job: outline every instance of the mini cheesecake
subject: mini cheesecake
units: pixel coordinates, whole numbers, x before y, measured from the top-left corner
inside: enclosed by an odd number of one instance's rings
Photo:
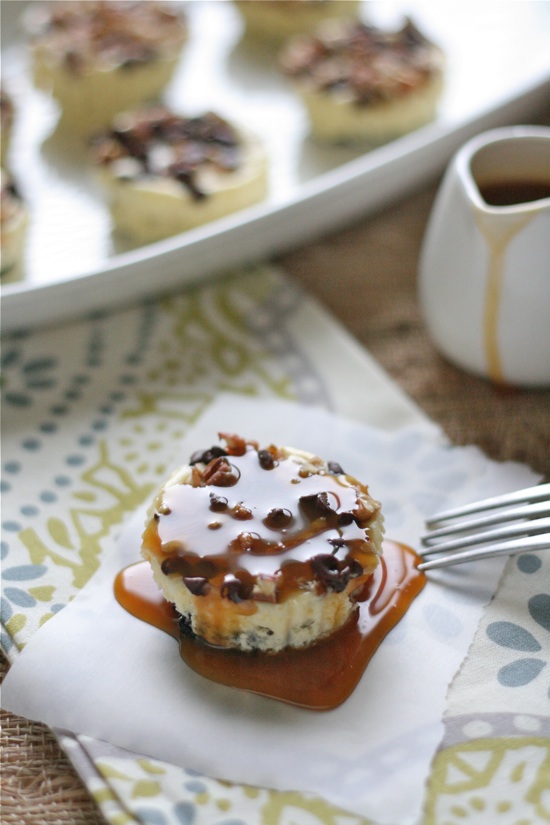
[[[389,31],[359,22],[332,21],[318,28],[315,34],[294,38],[285,45],[279,55],[280,69],[288,76],[308,113],[312,137],[330,143],[379,143],[400,136],[424,125],[434,118],[443,87],[444,54],[440,48],[425,37],[410,19],[399,30]]]
[[[6,166],[6,160],[9,148],[14,115],[14,107],[12,99],[5,89],[1,88],[0,91],[0,140],[1,162],[2,166]]]
[[[180,233],[257,203],[266,197],[268,186],[268,162],[263,146],[257,137],[210,112],[198,117],[182,117],[161,105],[119,115],[114,121],[111,129],[92,142],[92,155],[106,190],[115,230],[136,243],[146,244]]]
[[[343,471],[339,465],[298,449],[270,445],[262,450],[256,442],[220,432],[220,442],[209,449],[197,451],[159,490],[149,510],[140,553],[150,563],[155,581],[182,618],[180,624],[202,641],[225,649],[274,653],[290,648],[302,649],[326,638],[357,616],[360,602],[368,599],[370,582],[382,551],[383,521],[380,504],[371,497],[365,485]]]
[[[3,283],[20,278],[22,257],[28,222],[28,215],[26,207],[12,177],[6,170],[1,169],[0,220],[0,273]]]
[[[156,0],[140,2],[129,0],[110,2],[98,0],[59,0],[31,8],[28,21],[33,77],[37,87],[52,94],[61,108],[60,126],[75,134],[86,136],[106,127],[117,112],[157,99],[171,79],[188,35],[186,22],[174,5]]]
[[[359,4],[358,0],[234,0],[245,23],[246,34],[252,38],[257,38],[265,42],[270,42],[278,46],[289,37],[299,34],[308,33],[325,20],[335,18],[355,18],[358,14]]]

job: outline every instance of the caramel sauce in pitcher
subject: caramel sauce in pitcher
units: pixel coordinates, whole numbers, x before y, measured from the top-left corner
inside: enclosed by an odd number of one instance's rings
[[[499,340],[499,321],[501,308],[505,257],[510,243],[515,236],[533,217],[532,213],[518,214],[515,221],[508,223],[497,229],[491,220],[485,219],[482,213],[477,213],[476,222],[488,246],[489,255],[484,313],[484,345],[490,379],[498,385],[505,384]],[[550,196],[550,182],[535,180],[504,180],[487,181],[479,186],[479,192],[485,203],[491,207],[506,207],[532,203]]]
[[[383,555],[362,595],[363,600],[353,618],[333,634],[305,648],[284,650],[276,653],[260,652],[247,652],[210,645],[181,628],[178,613],[164,598],[154,581],[148,562],[140,562],[121,571],[115,581],[115,596],[123,608],[136,617],[173,636],[178,642],[181,656],[188,666],[205,678],[227,686],[245,690],[305,708],[317,710],[327,710],[338,706],[350,696],[382,641],[403,616],[426,582],[425,575],[415,567],[420,559],[414,551],[404,545],[386,540]]]
[[[501,180],[487,183],[480,187],[480,194],[487,205],[501,207],[529,203],[538,200],[550,197],[550,182],[541,181],[515,180]]]

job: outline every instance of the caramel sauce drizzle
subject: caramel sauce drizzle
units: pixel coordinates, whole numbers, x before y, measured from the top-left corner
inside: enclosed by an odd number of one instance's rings
[[[413,550],[401,544],[385,540],[383,556],[361,595],[362,600],[353,619],[333,634],[306,648],[285,650],[278,653],[245,652],[212,646],[181,630],[178,613],[164,598],[154,582],[149,564],[141,562],[126,568],[117,575],[114,586],[115,598],[129,613],[174,637],[179,643],[180,655],[187,665],[206,679],[301,707],[320,711],[334,708],[341,704],[351,695],[383,639],[403,616],[426,582],[425,575],[416,568],[419,558]]]
[[[254,587],[258,577],[249,571],[245,558],[280,557],[280,566],[276,574],[276,601],[283,601],[302,589],[304,582],[313,582],[317,592],[361,589],[376,564],[375,550],[367,532],[374,517],[360,497],[368,492],[356,480],[344,475],[340,466],[335,465],[313,474],[288,459],[275,460],[269,452],[249,448],[229,458],[212,449],[203,454],[208,460],[201,474],[196,471],[195,484],[180,484],[168,486],[156,504],[157,512],[145,527],[142,545],[156,554],[165,575],[179,574],[193,595],[207,596],[212,587],[220,589],[221,595],[235,602],[256,598]],[[243,484],[241,470],[265,489],[268,478],[283,476],[285,497],[275,506],[255,514],[247,504],[246,487],[244,495],[240,490]],[[224,540],[185,543],[176,538],[189,532],[189,524],[196,521],[199,512],[210,534],[221,530],[225,518]],[[309,549],[311,540],[317,540],[315,554]],[[302,552],[292,556],[288,553],[302,547]],[[229,523],[238,523],[237,529],[231,530]]]

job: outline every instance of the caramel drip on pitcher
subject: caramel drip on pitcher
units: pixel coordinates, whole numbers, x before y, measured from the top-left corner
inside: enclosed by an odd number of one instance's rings
[[[489,260],[488,260],[483,321],[483,340],[489,378],[496,384],[505,384],[505,378],[502,366],[502,359],[498,328],[502,301],[502,294],[504,275],[504,265],[506,252],[512,239],[520,231],[534,218],[534,214],[524,214],[516,216],[513,222],[504,227],[495,227],[492,216],[486,217],[483,212],[474,210],[476,225],[487,243]]]

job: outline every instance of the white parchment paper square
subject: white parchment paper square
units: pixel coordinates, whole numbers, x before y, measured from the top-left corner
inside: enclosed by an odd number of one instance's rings
[[[114,599],[112,585],[119,568],[138,560],[144,511],[133,516],[102,561],[100,571],[75,599],[33,637],[8,674],[3,687],[2,704],[8,710],[59,728],[81,733],[221,779],[272,788],[317,793],[330,802],[380,822],[410,824],[418,818],[430,762],[441,737],[447,687],[466,654],[481,614],[497,585],[504,561],[492,559],[434,573],[404,618],[381,645],[353,695],[339,709],[321,713],[303,710],[212,683],[195,674],[180,660],[174,639],[127,614]],[[188,435],[174,459],[174,467],[186,461],[195,449],[211,446],[220,430],[234,431],[265,444],[282,443],[318,452],[369,484],[372,494],[383,502],[388,536],[417,547],[425,516],[440,508],[533,483],[535,474],[520,465],[491,463],[474,448],[451,448],[430,423],[386,434],[320,410],[285,403],[224,397],[216,402]]]

